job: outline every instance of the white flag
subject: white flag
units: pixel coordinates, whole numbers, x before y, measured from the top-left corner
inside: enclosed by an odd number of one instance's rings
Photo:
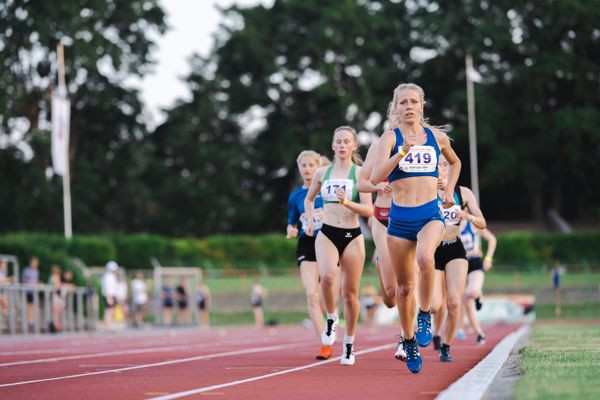
[[[52,145],[51,149],[52,153],[52,157],[53,169],[55,173],[62,176],[66,174],[69,160],[68,156],[69,150],[70,109],[70,102],[65,98],[57,96],[52,96]]]

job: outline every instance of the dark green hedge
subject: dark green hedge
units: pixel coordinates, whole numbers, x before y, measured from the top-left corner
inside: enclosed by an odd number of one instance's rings
[[[69,258],[77,257],[90,266],[102,266],[109,260],[114,260],[129,269],[151,269],[150,258],[155,257],[163,266],[200,266],[211,269],[275,269],[295,267],[295,240],[286,239],[283,234],[249,235],[219,235],[201,239],[189,238],[168,238],[156,235],[144,234],[127,235],[119,234],[95,235],[78,235],[68,242],[61,235],[38,233],[17,233],[0,235],[0,253],[17,254],[23,267],[32,255],[39,256],[42,266],[42,277],[46,278],[50,265],[55,264],[77,271]],[[544,234],[529,232],[516,232],[498,235],[498,244],[495,257],[495,265],[500,268],[523,269],[534,269],[544,265],[550,265],[559,260],[567,264],[600,265],[600,231],[582,231],[571,234]],[[367,264],[371,259],[374,244],[367,240]]]
[[[495,264],[520,269],[536,269],[543,265],[552,265],[558,260],[567,264],[586,266],[596,266],[600,264],[600,231],[579,231],[571,234],[553,233],[515,232],[497,235],[498,242],[495,254]]]

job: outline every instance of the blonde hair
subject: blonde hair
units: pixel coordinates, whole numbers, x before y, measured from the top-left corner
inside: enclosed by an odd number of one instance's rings
[[[322,155],[319,157],[320,165],[321,166],[327,166],[331,164],[331,162],[327,156]]]
[[[393,93],[393,97],[392,101],[388,105],[387,117],[387,121],[390,129],[400,126],[401,122],[400,117],[396,104],[398,100],[400,93],[404,90],[413,90],[419,93],[420,99],[422,104],[425,105],[425,94],[423,89],[419,86],[413,83],[402,83],[395,88]],[[427,122],[424,117],[423,112],[421,115],[421,124],[425,125]]]
[[[358,135],[356,131],[353,127],[347,126],[338,126],[334,131],[334,137],[338,132],[343,131],[348,131],[353,134],[354,141],[357,146],[353,151],[351,157],[354,164],[361,166],[363,162],[362,158],[358,152]]]
[[[318,165],[320,165],[320,161],[321,155],[318,153],[312,150],[303,150],[298,156],[296,161],[299,166],[300,163],[303,157],[309,157],[313,159]]]

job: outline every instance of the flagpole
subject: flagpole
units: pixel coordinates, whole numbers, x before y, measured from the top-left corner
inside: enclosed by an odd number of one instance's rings
[[[71,239],[72,235],[71,203],[70,182],[70,164],[69,149],[67,146],[66,153],[65,172],[62,176],[63,190],[63,201],[64,223],[64,230],[65,238]],[[57,45],[59,89],[59,95],[65,98],[67,94],[65,78],[64,59],[64,48],[62,42]]]
[[[468,114],[469,151],[470,156],[471,188],[474,195],[480,205],[478,174],[477,143],[476,136],[475,104],[474,97],[474,86],[470,71],[473,71],[473,63],[471,55],[467,54],[465,57],[466,73],[466,86],[467,92]]]

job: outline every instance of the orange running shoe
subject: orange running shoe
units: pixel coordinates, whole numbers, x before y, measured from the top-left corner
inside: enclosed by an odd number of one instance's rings
[[[321,360],[325,360],[329,359],[332,355],[332,350],[330,346],[326,345],[322,345],[321,348],[319,355],[316,356],[316,359]]]

